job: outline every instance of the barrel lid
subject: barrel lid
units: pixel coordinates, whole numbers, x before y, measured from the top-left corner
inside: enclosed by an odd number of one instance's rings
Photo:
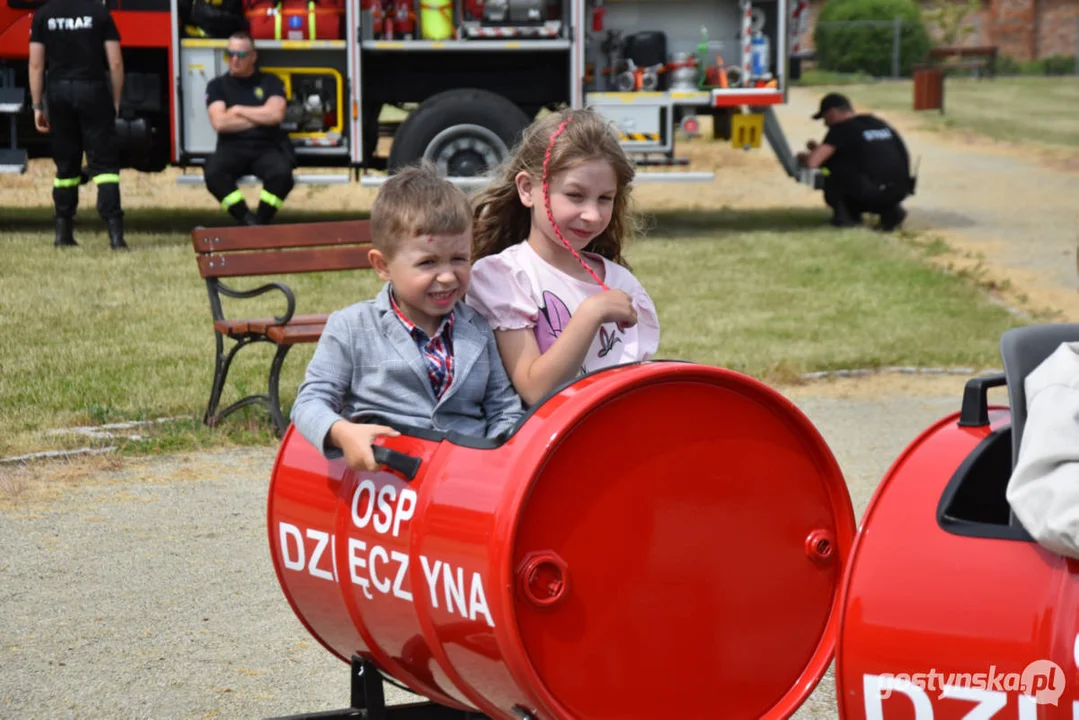
[[[526,686],[540,689],[536,702],[548,713],[567,718],[723,717],[728,718],[788,717],[807,698],[828,667],[834,651],[842,570],[855,532],[853,510],[841,472],[825,442],[806,417],[776,391],[739,373],[685,364],[683,370],[626,373],[623,386],[583,412],[555,442],[520,506],[513,549],[514,613]]]

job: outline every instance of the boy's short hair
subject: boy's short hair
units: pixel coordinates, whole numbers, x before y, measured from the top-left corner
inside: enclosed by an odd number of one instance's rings
[[[438,175],[434,166],[427,162],[401,169],[384,183],[372,206],[371,215],[372,245],[387,257],[391,257],[402,239],[424,235],[453,235],[468,232],[472,223],[472,209],[469,199],[461,189]]]

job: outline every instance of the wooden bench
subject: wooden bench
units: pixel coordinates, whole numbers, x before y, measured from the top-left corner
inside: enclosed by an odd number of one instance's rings
[[[296,301],[293,290],[281,282],[272,282],[247,290],[239,290],[224,283],[225,279],[286,274],[363,269],[369,268],[370,226],[367,220],[317,223],[289,224],[250,227],[240,226],[215,228],[197,227],[190,233],[200,273],[207,286],[216,342],[214,373],[210,398],[202,421],[211,427],[236,410],[252,404],[261,404],[270,413],[278,437],[283,434],[288,424],[280,408],[278,383],[281,369],[289,350],[297,344],[318,342],[329,315],[295,315]],[[232,360],[240,349],[258,341],[272,343],[277,347],[269,370],[268,393],[247,395],[219,412],[218,406]],[[284,314],[270,318],[227,318],[223,311],[221,296],[239,299],[252,298],[273,291],[282,292],[286,305]],[[232,343],[226,353],[226,339]]]
[[[939,64],[944,68],[969,68],[974,69],[976,73],[983,69],[987,70],[990,77],[995,76],[998,48],[994,46],[976,46],[972,47],[945,46],[931,48],[928,55],[932,61]],[[958,58],[957,62],[941,62],[950,58]]]

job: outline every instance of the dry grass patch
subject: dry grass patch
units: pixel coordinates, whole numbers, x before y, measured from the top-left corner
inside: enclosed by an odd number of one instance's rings
[[[108,474],[121,470],[125,464],[125,459],[116,455],[93,455],[54,460],[49,462],[13,463],[0,464],[0,512],[34,513],[44,508],[68,492],[91,483],[100,485],[107,482]]]

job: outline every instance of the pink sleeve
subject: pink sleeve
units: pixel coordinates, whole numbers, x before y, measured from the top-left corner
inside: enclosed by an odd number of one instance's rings
[[[638,284],[636,290],[630,294],[638,316],[638,330],[641,356],[639,360],[644,361],[653,358],[658,350],[660,335],[660,328],[657,310],[652,300],[642,286]]]
[[[611,281],[615,286],[629,294],[632,300],[638,316],[637,327],[640,347],[638,361],[648,360],[655,356],[658,349],[660,338],[660,327],[658,315],[654,302],[639,281],[627,270],[610,262],[607,267],[612,273]]]
[[[466,295],[465,302],[485,317],[492,330],[509,330],[535,327],[539,308],[531,292],[531,283],[523,270],[514,266],[501,254],[480,259],[473,265],[470,285]]]

